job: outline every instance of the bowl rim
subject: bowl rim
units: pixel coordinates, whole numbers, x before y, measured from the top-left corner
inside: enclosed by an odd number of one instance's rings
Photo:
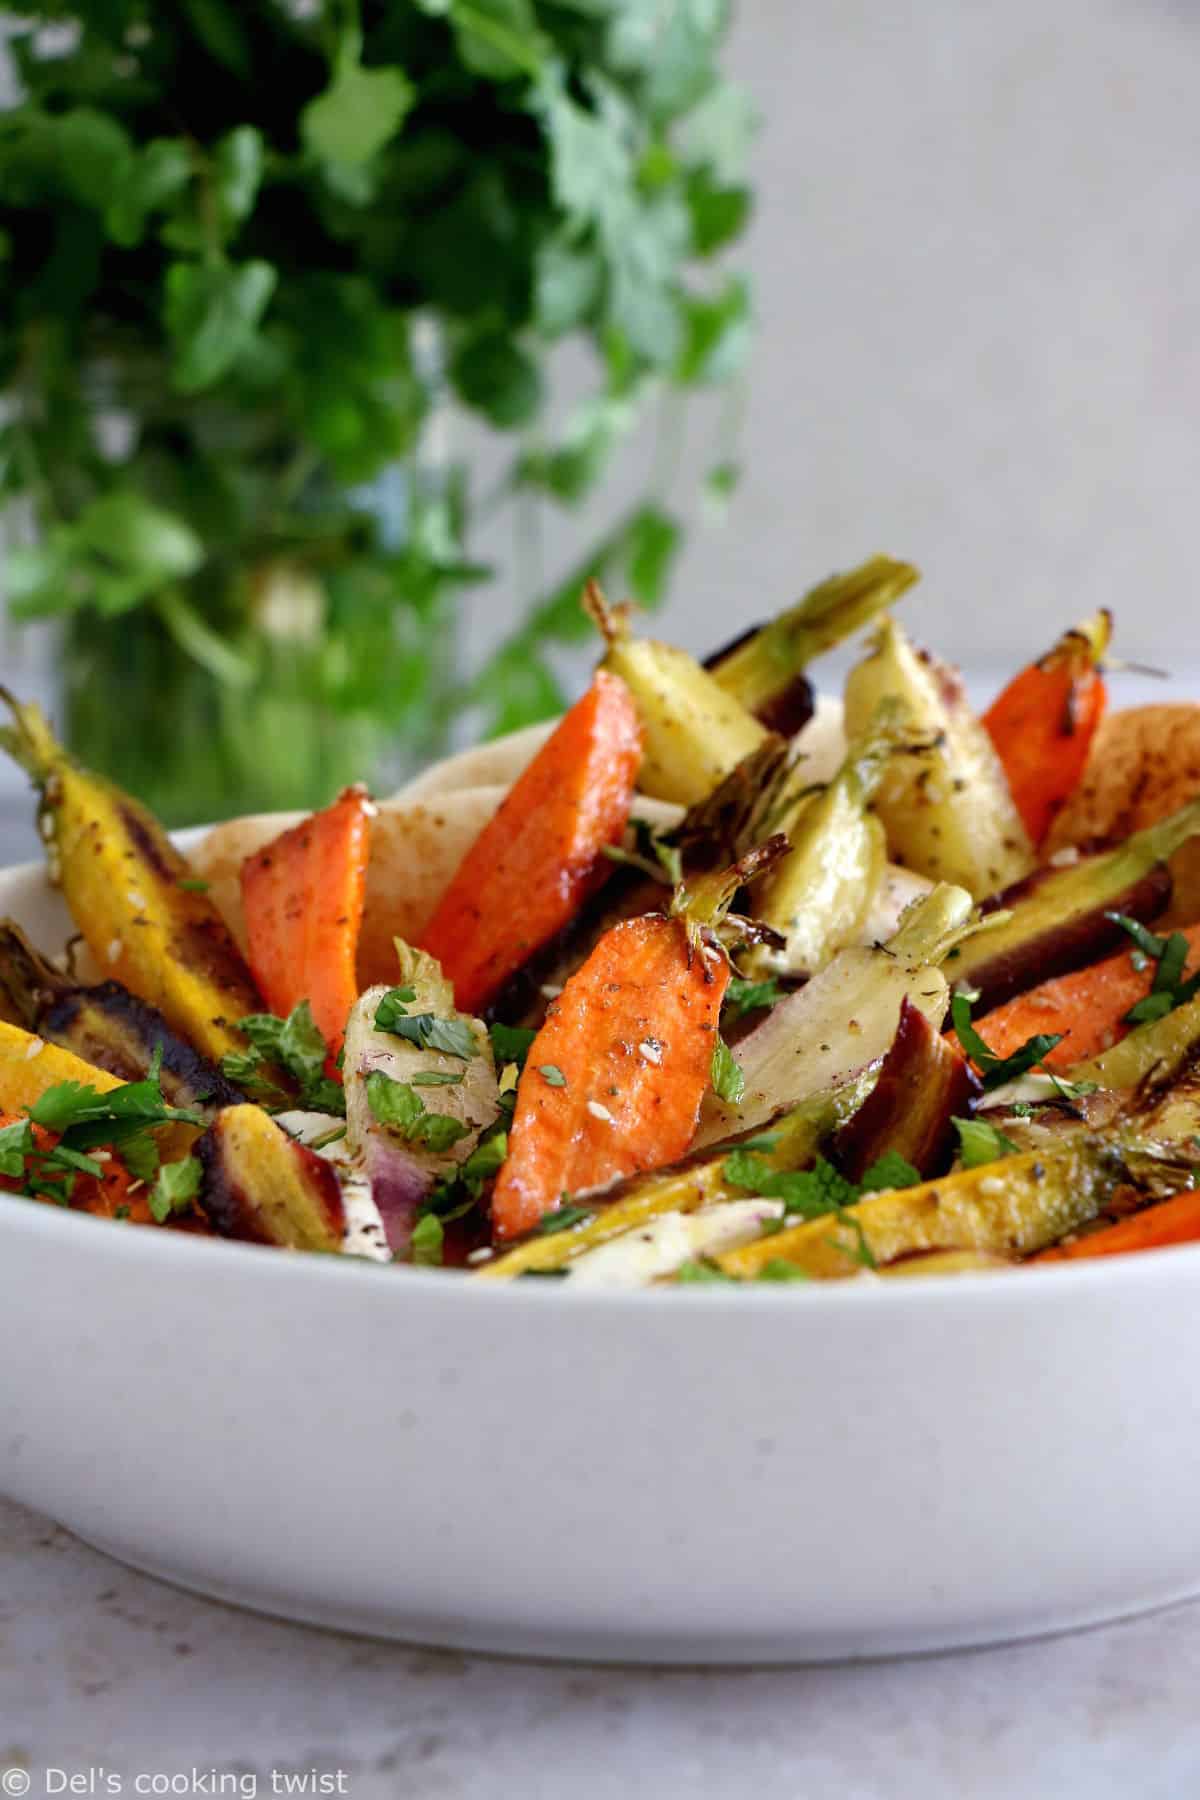
[[[812,1282],[802,1288],[764,1283],[696,1285],[683,1291],[671,1285],[634,1289],[582,1286],[554,1280],[475,1282],[463,1271],[377,1263],[367,1259],[300,1252],[280,1252],[279,1247],[168,1231],[114,1231],[115,1223],[15,1195],[5,1195],[18,1205],[0,1208],[0,1241],[13,1232],[64,1255],[85,1239],[78,1234],[109,1228],[93,1245],[107,1261],[160,1269],[166,1280],[188,1270],[247,1277],[257,1267],[260,1279],[350,1283],[404,1281],[425,1297],[442,1293],[448,1305],[489,1306],[650,1313],[657,1317],[697,1307],[706,1312],[732,1313],[748,1307],[819,1316],[865,1304],[903,1318],[970,1296],[973,1305],[1058,1305],[1065,1296],[1155,1287],[1178,1278],[1200,1286],[1200,1244],[1181,1244],[1150,1251],[1042,1265],[1014,1283],[1021,1270],[985,1270],[887,1281],[869,1276]]]

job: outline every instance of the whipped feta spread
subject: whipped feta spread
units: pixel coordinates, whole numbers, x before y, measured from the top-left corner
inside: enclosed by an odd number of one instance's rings
[[[384,1262],[392,1260],[382,1219],[374,1200],[370,1179],[349,1149],[345,1119],[321,1112],[297,1109],[276,1114],[276,1122],[295,1140],[314,1150],[335,1167],[340,1182],[345,1220],[342,1253]]]

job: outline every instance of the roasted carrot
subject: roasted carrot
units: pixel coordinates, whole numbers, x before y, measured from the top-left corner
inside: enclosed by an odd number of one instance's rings
[[[1068,1244],[1059,1245],[1042,1252],[1032,1260],[1042,1262],[1100,1257],[1134,1252],[1200,1240],[1200,1189],[1179,1194],[1105,1228],[1085,1235]]]
[[[670,914],[649,914],[616,924],[603,937],[548,1010],[547,1019],[531,1045],[518,1089],[507,1154],[492,1195],[493,1236],[503,1243],[529,1230],[580,1192],[679,1160],[695,1136],[701,1102],[713,1076],[720,1013],[730,974],[729,961],[716,936],[736,888],[788,848],[781,836],[726,873],[707,876],[677,891]]]
[[[1111,637],[1112,616],[1104,609],[1064,634],[1050,652],[1021,671],[995,700],[982,719],[1003,764],[1018,811],[1035,846],[1043,841],[1054,819],[1082,778],[1092,742],[1106,708],[1107,692],[1100,666]]]
[[[458,1009],[474,1013],[491,998],[508,977],[563,927],[611,868],[602,851],[620,839],[628,818],[643,744],[636,706],[622,679],[600,670],[586,693],[569,712],[522,775],[465,856],[426,929],[420,946],[437,959],[454,987]]]
[[[356,955],[363,908],[369,847],[370,800],[363,786],[348,787],[332,805],[290,829],[242,863],[241,886],[251,969],[272,1013],[285,1017],[305,998],[333,1058],[340,1050],[349,1013],[358,995]]]
[[[977,1021],[977,1028],[990,1049],[1001,1058],[1009,1056],[1038,1033],[1062,1034],[1062,1040],[1043,1060],[1050,1068],[1065,1069],[1108,1048],[1131,1029],[1125,1022],[1128,1011],[1150,991],[1151,971],[1135,968],[1131,951],[1127,949],[1101,962],[1048,981],[1017,996]],[[1200,923],[1183,932],[1190,945],[1189,971],[1200,965]]]
[[[135,1183],[125,1164],[109,1152],[101,1176],[75,1171],[68,1202],[71,1209],[109,1218],[120,1216],[138,1223],[153,1223],[148,1203],[148,1190],[144,1182]],[[32,1129],[34,1141],[39,1151],[51,1151],[58,1142],[57,1135],[35,1125]],[[0,1190],[18,1194],[23,1190],[22,1177],[0,1177]],[[20,1114],[0,1112],[0,1129],[22,1122]],[[55,1203],[49,1194],[38,1197]]]

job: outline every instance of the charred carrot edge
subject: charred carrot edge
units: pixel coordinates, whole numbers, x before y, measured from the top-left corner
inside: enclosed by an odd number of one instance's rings
[[[464,858],[425,931],[421,947],[437,958],[454,987],[458,1009],[473,1013],[483,1006],[509,977],[561,929],[612,868],[601,852],[620,839],[629,815],[643,740],[636,707],[623,681],[601,670],[516,783]]]
[[[1043,841],[1054,818],[1081,780],[1095,734],[1107,705],[1107,690],[1099,666],[1111,638],[1112,616],[1104,609],[1065,634],[1049,653],[1020,672],[994,701],[982,720],[1005,769],[1014,801],[1035,847]]]
[[[985,1015],[977,1023],[981,1035],[995,1055],[1007,1057],[1037,1033],[1062,1034],[1062,1041],[1043,1059],[1048,1066],[1064,1070],[1110,1047],[1127,1033],[1126,1014],[1150,990],[1151,972],[1135,968],[1128,949],[1100,962],[1040,984]],[[1200,950],[1200,923],[1184,931],[1191,948],[1188,967],[1194,970]]]
[[[577,1192],[677,1161],[690,1145],[711,1072],[721,1006],[730,974],[726,955],[708,940],[692,946],[684,919],[653,914],[619,924],[606,934],[554,1003],[529,1052],[518,1090],[508,1155],[491,1198],[495,1239],[506,1242],[529,1230]]]
[[[358,995],[356,956],[365,895],[371,803],[364,787],[348,787],[332,805],[285,832],[245,861],[240,872],[250,967],[271,1011],[285,1017],[305,998],[333,1058],[340,1050],[349,1013]]]
[[[1099,1257],[1136,1252],[1200,1240],[1200,1190],[1181,1194],[1151,1206],[1139,1213],[1069,1244],[1056,1246],[1041,1253],[1031,1260],[1038,1263]]]

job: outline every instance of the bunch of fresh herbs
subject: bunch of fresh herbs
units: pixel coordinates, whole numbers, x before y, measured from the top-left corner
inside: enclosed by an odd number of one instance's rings
[[[671,420],[686,393],[736,370],[749,328],[747,286],[719,255],[741,232],[750,204],[742,166],[751,122],[745,95],[718,73],[726,0],[49,0],[9,10],[20,99],[0,117],[0,498],[28,503],[37,537],[8,560],[8,600],[16,618],[58,617],[66,630],[67,729],[74,747],[177,818],[222,808],[310,803],[372,764],[400,732],[428,755],[458,708],[477,707],[493,729],[510,728],[556,709],[555,648],[587,632],[576,598],[583,578],[601,575],[652,603],[661,593],[682,529],[668,498],[672,428],[657,479],[529,609],[515,633],[467,680],[458,668],[456,626],[464,590],[497,574],[473,560],[472,536],[487,509],[514,507],[526,541],[542,504],[576,507],[599,486],[649,410]],[[503,480],[481,497],[468,467],[433,454],[449,400],[477,416],[512,445]],[[549,359],[571,336],[591,347],[595,389],[565,424],[551,428]],[[711,493],[727,493],[736,474],[726,450],[711,459]]]

